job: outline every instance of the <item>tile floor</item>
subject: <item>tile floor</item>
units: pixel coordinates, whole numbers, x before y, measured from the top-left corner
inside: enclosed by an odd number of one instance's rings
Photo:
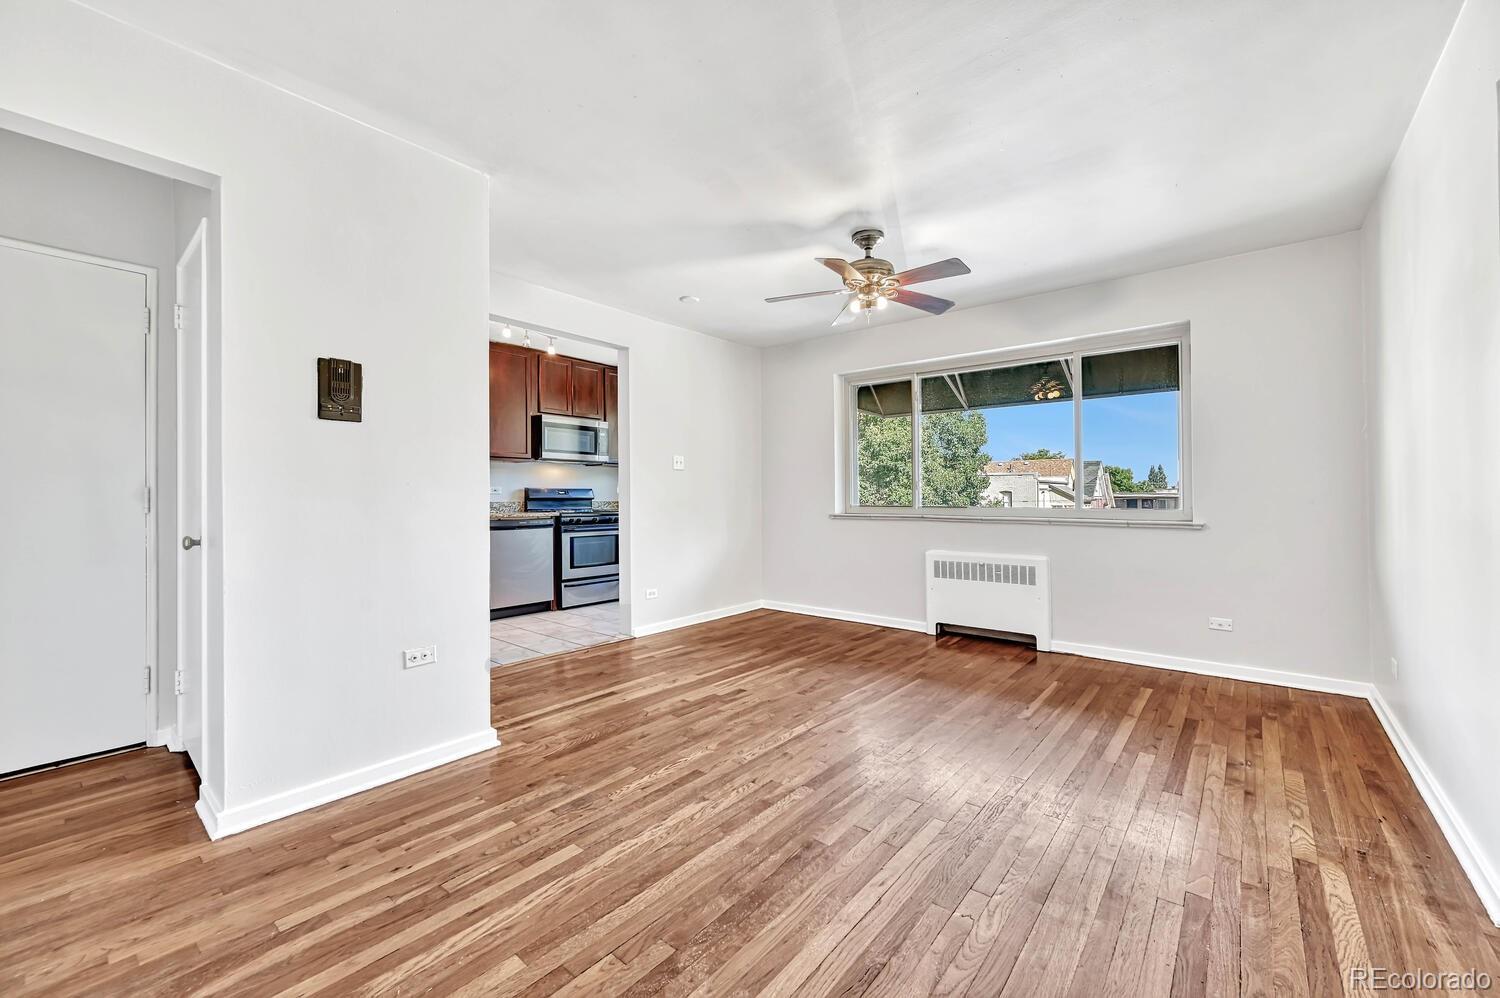
[[[491,668],[542,656],[617,640],[628,637],[627,626],[622,620],[621,603],[611,602],[563,610],[543,612],[499,619],[491,621]]]

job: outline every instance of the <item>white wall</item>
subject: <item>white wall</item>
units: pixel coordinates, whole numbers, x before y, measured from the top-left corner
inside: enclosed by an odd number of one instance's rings
[[[758,601],[761,595],[761,352],[497,274],[491,276],[491,312],[532,328],[567,333],[621,347],[621,420],[623,427],[620,484],[622,510],[623,588],[636,630]],[[672,471],[673,454],[685,457],[685,470]],[[659,599],[645,601],[644,589],[658,588]]]
[[[214,347],[222,487],[213,489],[206,555],[223,578],[222,651],[224,771],[204,781],[232,829],[493,741],[488,708],[486,609],[486,447],[487,179],[468,169],[72,4],[14,0],[0,7],[6,58],[0,61],[0,108],[171,160],[219,177],[222,327]],[[346,356],[364,364],[365,420],[360,425],[315,420],[315,357]],[[440,648],[435,666],[407,671],[400,650],[428,643]]]
[[[1358,235],[1349,234],[888,326],[855,330],[766,351],[763,372],[765,478],[765,595],[768,600],[912,622],[925,619],[922,555],[929,548],[1049,555],[1053,562],[1054,640],[1157,659],[1166,657],[1357,681],[1367,673],[1362,432],[1356,414],[1362,409]],[[1205,530],[1000,523],[880,522],[834,519],[835,378],[846,371],[1181,320],[1190,321],[1194,513]],[[1209,615],[1234,618],[1233,633],[1210,632]]]
[[[1452,808],[1459,835],[1471,843],[1467,865],[1494,918],[1500,921],[1500,796],[1495,793],[1494,762],[1500,754],[1500,676],[1495,608],[1500,607],[1500,529],[1495,500],[1500,494],[1500,396],[1494,388],[1500,365],[1500,168],[1496,153],[1500,116],[1500,0],[1468,0],[1368,220],[1364,232],[1368,358],[1372,574],[1370,588],[1373,678],[1391,711]]]

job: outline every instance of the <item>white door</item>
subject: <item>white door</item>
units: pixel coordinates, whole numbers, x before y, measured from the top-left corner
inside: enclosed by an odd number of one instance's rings
[[[205,573],[203,539],[206,458],[205,407],[207,280],[206,221],[202,221],[177,265],[176,354],[177,359],[178,605],[178,724],[184,747],[200,775],[206,773],[203,742],[204,668],[206,629]]]
[[[145,680],[147,638],[146,393],[147,280],[143,274],[7,243],[0,246],[0,534],[5,538],[0,556],[0,774],[142,742],[146,737]]]

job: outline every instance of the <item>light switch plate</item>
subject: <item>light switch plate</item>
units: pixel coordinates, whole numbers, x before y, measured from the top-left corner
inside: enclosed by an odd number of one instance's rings
[[[645,590],[645,598],[649,600],[658,598],[659,593],[657,589],[653,588],[649,588]]]

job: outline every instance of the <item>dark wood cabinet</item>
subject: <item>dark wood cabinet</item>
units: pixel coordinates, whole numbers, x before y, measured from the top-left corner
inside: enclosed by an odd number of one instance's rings
[[[611,425],[611,457],[617,457],[618,368],[502,343],[490,343],[489,359],[490,419],[490,457],[511,460],[531,459],[533,417],[541,413],[607,420]]]
[[[573,362],[570,358],[538,353],[537,366],[538,403],[540,412],[561,415],[573,415]]]
[[[599,419],[604,419],[604,366],[575,359],[572,364],[572,416]]]
[[[606,367],[603,372],[604,394],[604,418],[608,425],[609,441],[608,453],[611,460],[618,461],[620,433],[619,428],[619,408],[618,369],[613,367]]]
[[[606,367],[603,374],[604,392],[604,413],[603,417],[613,430],[617,426],[619,409],[618,370],[613,367]]]
[[[536,376],[534,372],[536,351],[491,342],[489,353],[490,454],[492,458],[527,459],[531,454],[531,417],[535,409]]]

